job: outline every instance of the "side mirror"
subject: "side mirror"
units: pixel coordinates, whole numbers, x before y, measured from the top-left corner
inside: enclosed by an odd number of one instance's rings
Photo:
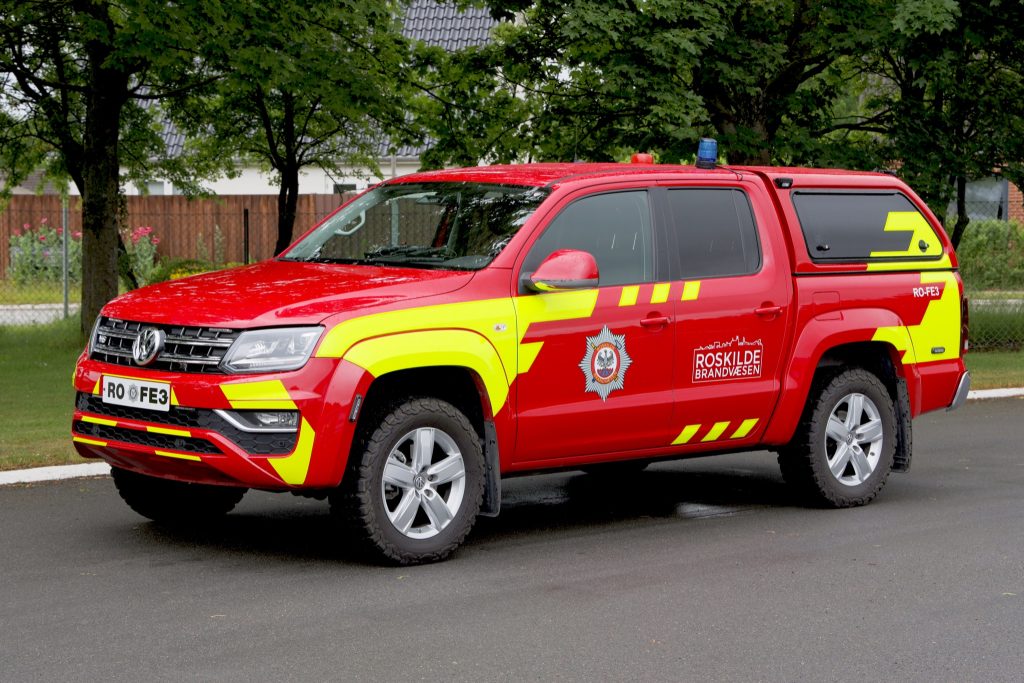
[[[561,249],[550,254],[526,280],[526,288],[536,292],[554,292],[597,287],[599,283],[599,270],[595,259],[589,252],[569,249]]]

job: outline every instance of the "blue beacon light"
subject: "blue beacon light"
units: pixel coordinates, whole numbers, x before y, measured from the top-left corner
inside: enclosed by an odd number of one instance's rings
[[[718,151],[717,141],[712,138],[701,138],[700,137],[695,166],[700,169],[714,169],[717,163]]]

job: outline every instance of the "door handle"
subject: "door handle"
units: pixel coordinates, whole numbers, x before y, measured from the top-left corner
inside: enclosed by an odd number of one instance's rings
[[[648,328],[653,328],[662,327],[670,323],[670,318],[666,316],[652,316],[640,320],[641,325]]]
[[[762,306],[754,310],[755,314],[764,317],[774,317],[782,314],[783,306]]]

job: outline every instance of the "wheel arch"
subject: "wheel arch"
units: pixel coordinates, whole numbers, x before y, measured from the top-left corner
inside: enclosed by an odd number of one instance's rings
[[[874,339],[875,333],[882,326],[900,327],[902,323],[894,312],[882,309],[862,309],[844,313],[847,326],[836,330],[829,321],[813,320],[809,322],[795,345],[789,366],[783,375],[780,399],[763,439],[766,444],[781,445],[789,443],[796,431],[813,390],[838,368],[853,366],[863,367],[878,376],[896,402],[906,398],[907,386],[917,386],[916,371],[912,365],[905,365],[902,361],[904,352],[888,340]]]
[[[452,405],[466,416],[481,440],[484,459],[485,491],[481,514],[494,516],[500,509],[500,460],[495,420],[484,379],[472,368],[461,365],[434,365],[395,369],[374,378],[369,387],[358,417],[349,460],[355,462],[354,452],[364,447],[380,420],[398,405],[412,398],[428,397],[440,399]]]

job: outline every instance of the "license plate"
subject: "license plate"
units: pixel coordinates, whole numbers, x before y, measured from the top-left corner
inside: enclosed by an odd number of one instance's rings
[[[155,382],[103,375],[101,390],[103,403],[167,412],[170,406],[171,383]]]

